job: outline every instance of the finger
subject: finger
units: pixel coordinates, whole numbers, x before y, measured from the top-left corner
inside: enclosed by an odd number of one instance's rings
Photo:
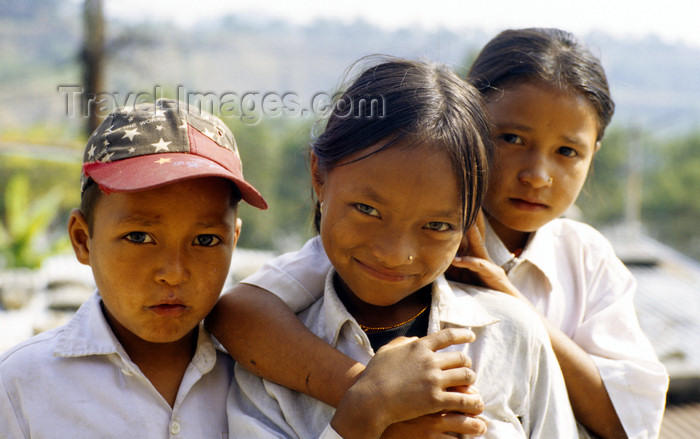
[[[464,328],[447,328],[420,338],[420,341],[433,351],[436,351],[453,345],[473,342],[475,339],[475,334],[470,329]]]
[[[484,412],[484,403],[480,394],[470,394],[459,392],[444,392],[441,396],[441,404],[444,412],[457,412],[471,416],[477,416]]]
[[[437,358],[437,365],[440,369],[444,370],[456,368],[463,367],[471,368],[472,364],[471,359],[465,352],[461,351],[452,351],[448,352],[440,352],[436,354]]]
[[[485,217],[483,209],[480,208],[475,223],[480,232],[481,238],[482,236],[482,241],[485,241],[485,234],[486,230],[485,223]]]
[[[467,367],[460,367],[445,370],[444,369],[440,377],[442,387],[446,389],[461,386],[469,386],[474,384],[476,380],[476,373],[471,369]]]
[[[401,336],[392,340],[383,346],[381,347],[384,348],[393,348],[418,340],[418,337],[407,337]]]
[[[484,419],[476,416],[468,416],[464,414],[456,412],[449,412],[441,414],[441,428],[450,432],[469,435],[482,435],[486,433],[487,427],[486,423]]]

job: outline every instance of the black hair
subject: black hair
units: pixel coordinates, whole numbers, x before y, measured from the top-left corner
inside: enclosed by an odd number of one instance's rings
[[[385,57],[381,57],[380,62],[364,69],[342,94],[337,94],[324,131],[311,145],[311,152],[318,158],[318,170],[326,175],[345,158],[373,146],[383,145],[356,160],[360,160],[394,145],[428,145],[440,152],[448,154],[460,187],[462,207],[462,225],[465,230],[475,221],[487,183],[487,175],[493,149],[488,121],[481,97],[478,91],[445,67],[424,62]],[[316,202],[315,221],[316,230],[320,231],[320,206]]]
[[[611,97],[606,76],[599,59],[581,42],[571,33],[556,28],[531,28],[525,29],[503,31],[487,43],[476,58],[467,75],[467,79],[485,96],[510,82],[526,80],[538,80],[547,82],[561,88],[570,88],[581,94],[593,105],[598,117],[598,141],[602,138],[614,112],[614,103]]]
[[[90,178],[85,188],[81,195],[80,210],[84,217],[88,225],[88,230],[89,236],[92,236],[94,225],[94,212],[98,201],[101,197],[103,193],[97,184]],[[230,203],[237,215],[239,203],[242,199],[241,193],[236,184],[228,180],[231,188]]]

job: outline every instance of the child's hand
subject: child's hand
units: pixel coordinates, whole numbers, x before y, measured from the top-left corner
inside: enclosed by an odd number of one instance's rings
[[[479,436],[486,433],[486,426],[484,420],[478,417],[474,417],[455,412],[448,412],[421,416],[417,418],[393,424],[387,428],[381,436],[381,439],[429,438],[452,439],[455,437],[463,437],[460,435]]]
[[[492,262],[485,245],[485,222],[483,212],[480,210],[474,225],[468,229],[463,238],[456,256],[446,274],[449,279],[462,283],[481,286],[504,292],[517,298],[526,300],[519,291],[511,283],[502,267]]]
[[[345,438],[367,438],[378,437],[391,424],[420,417],[424,415],[446,412],[457,412],[474,417],[483,411],[483,401],[478,393],[466,393],[449,389],[472,385],[476,377],[471,368],[471,359],[463,352],[435,352],[451,345],[471,342],[476,338],[470,330],[461,328],[450,328],[421,338],[397,339],[379,349],[356,383],[345,395],[341,401],[332,422],[334,428]],[[479,424],[481,420],[474,420],[469,423]]]
[[[469,228],[463,237],[456,256],[460,257],[469,256],[486,260],[490,260],[485,244],[485,222],[483,212],[480,210],[474,225]],[[482,284],[478,275],[466,268],[463,268],[453,263],[448,269],[445,274],[448,279],[467,284],[478,285]]]
[[[482,286],[506,293],[522,300],[527,300],[513,284],[509,280],[503,268],[489,260],[477,257],[469,256],[458,256],[454,258],[451,266],[460,270],[468,272],[473,277],[469,284]]]

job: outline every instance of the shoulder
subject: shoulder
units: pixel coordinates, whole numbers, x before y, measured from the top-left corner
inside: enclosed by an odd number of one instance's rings
[[[453,282],[449,282],[458,301],[461,296],[469,296],[489,314],[493,317],[494,325],[484,325],[485,330],[496,330],[506,336],[524,338],[543,341],[548,338],[543,325],[538,315],[520,300],[502,292]]]
[[[552,221],[540,229],[542,231],[551,235],[556,242],[571,248],[580,248],[592,251],[601,250],[612,251],[612,246],[608,240],[597,230],[590,225],[574,220],[561,218]]]
[[[59,337],[67,325],[63,326],[50,330],[32,337],[18,344],[4,352],[0,357],[0,374],[4,376],[16,373],[24,374],[29,370],[47,367],[49,362],[54,358],[53,353],[57,345]]]

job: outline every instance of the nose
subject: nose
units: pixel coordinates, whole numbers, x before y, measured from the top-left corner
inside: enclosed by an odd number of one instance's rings
[[[393,230],[388,230],[375,238],[373,247],[374,255],[378,262],[388,268],[394,268],[408,265],[413,262],[416,255],[417,248],[409,234],[401,231]]]
[[[518,174],[518,179],[521,183],[526,184],[536,189],[547,187],[552,183],[553,179],[547,165],[546,161],[537,155],[533,155],[526,160]]]
[[[156,273],[156,281],[159,283],[172,286],[180,285],[188,280],[190,275],[187,260],[188,256],[186,250],[179,248],[165,248],[162,254],[160,265]]]

